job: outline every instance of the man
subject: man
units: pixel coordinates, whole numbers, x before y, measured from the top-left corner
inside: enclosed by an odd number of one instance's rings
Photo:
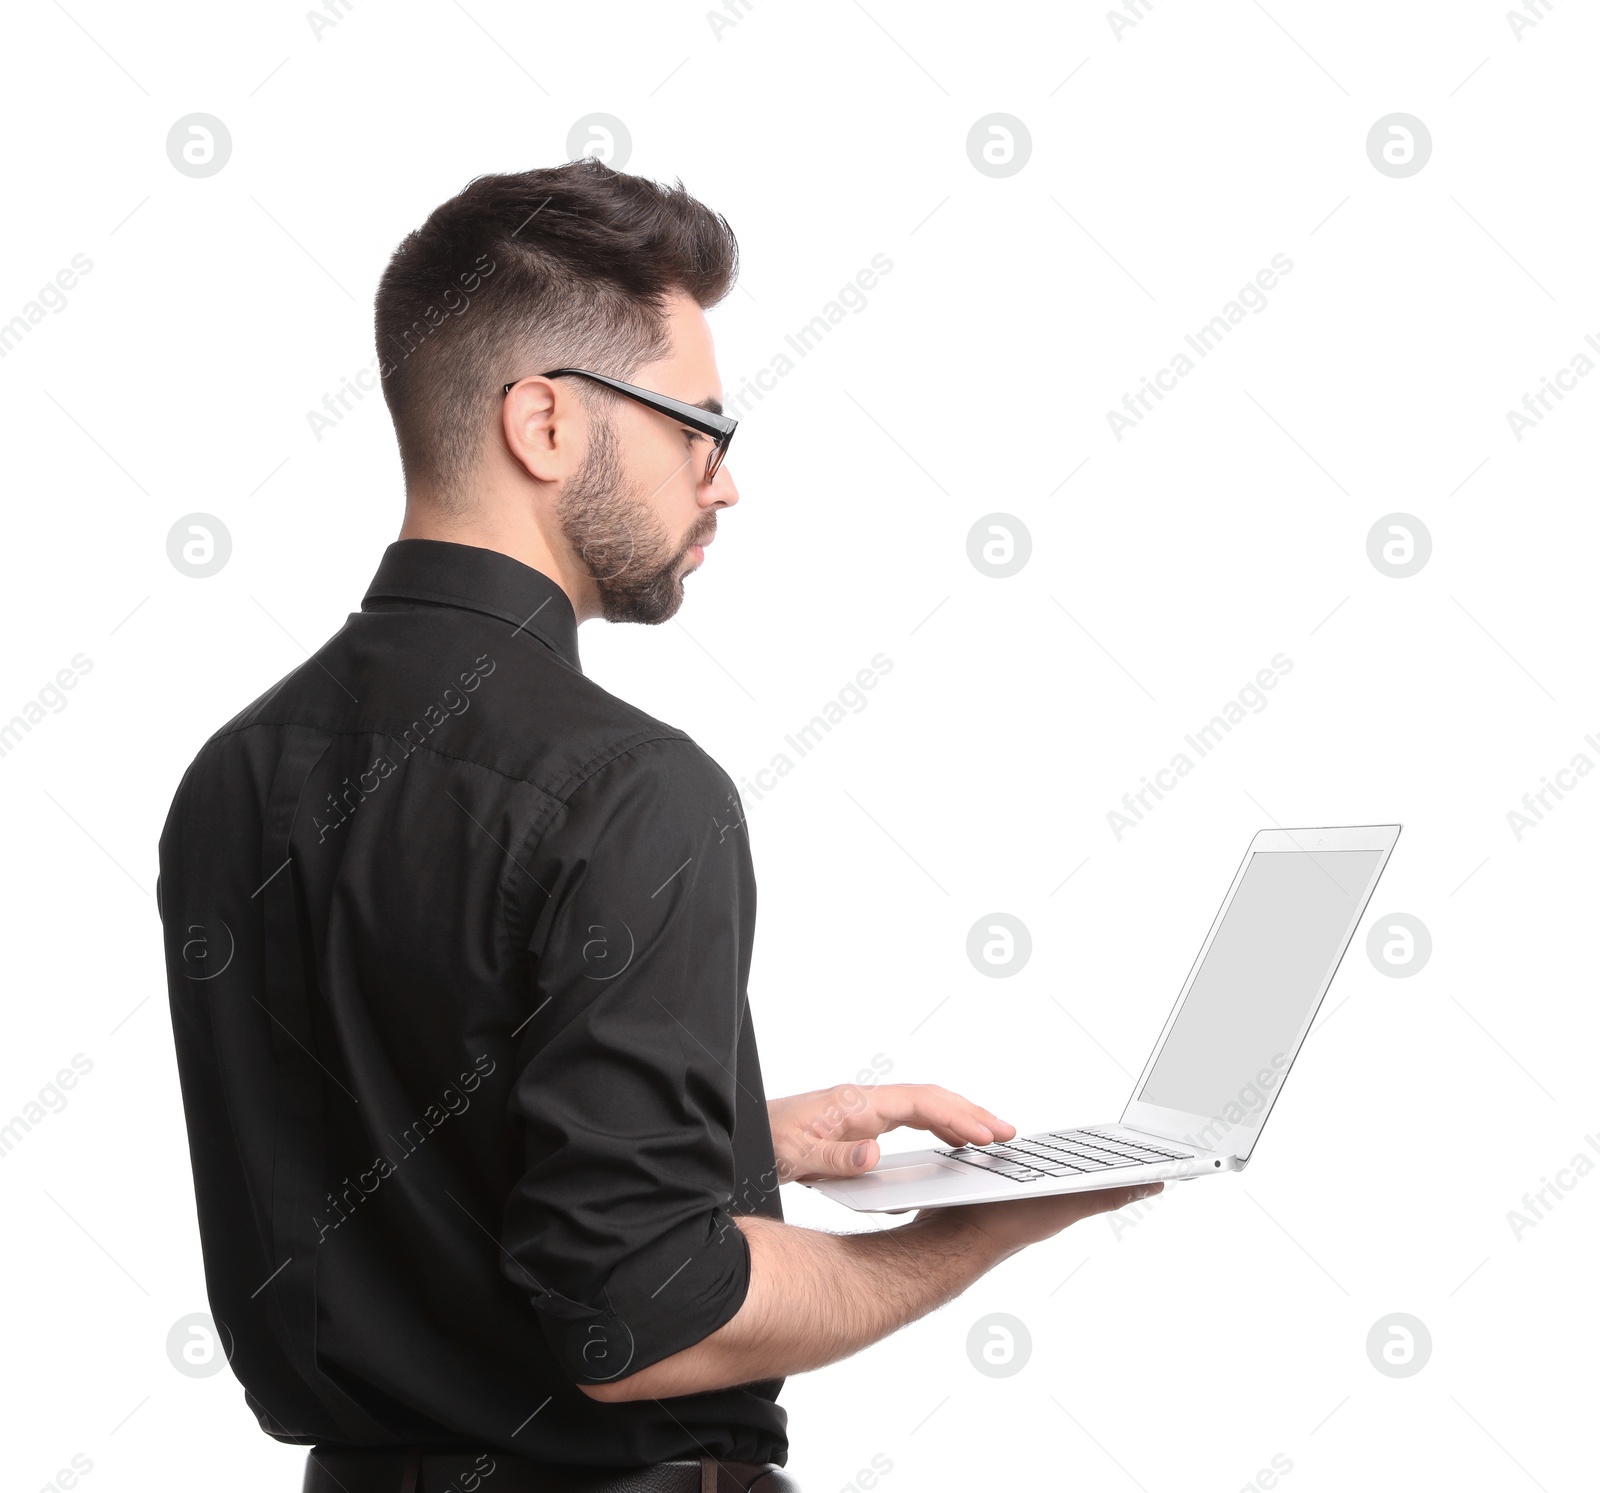
[[[376,294],[377,353],[404,466],[407,512],[357,614],[317,653],[211,738],[182,779],[161,840],[159,895],[210,1302],[232,1365],[268,1434],[310,1447],[305,1489],[416,1493],[448,1489],[789,1489],[781,1378],[844,1358],[943,1303],[1016,1249],[1138,1195],[1130,1190],[923,1212],[901,1228],[838,1237],[783,1224],[779,1182],[855,1174],[877,1163],[879,1134],[912,1125],[953,1144],[1010,1139],[1014,1127],[942,1088],[898,1084],[765,1101],[746,989],[756,898],[747,833],[731,779],[684,734],[606,693],[580,670],[578,622],[668,620],[737,492],[724,456],[731,436],[704,311],[732,287],[737,245],[726,223],[690,196],[589,162],[477,180],[400,244]]]

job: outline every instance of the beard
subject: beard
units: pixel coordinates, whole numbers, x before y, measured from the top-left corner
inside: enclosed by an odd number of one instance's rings
[[[708,538],[715,530],[715,512],[706,514],[681,544],[676,544],[647,500],[627,481],[614,428],[607,419],[592,418],[589,450],[581,469],[565,487],[556,508],[563,535],[596,585],[605,621],[658,624],[670,619],[681,606],[684,598],[682,567],[692,546]]]

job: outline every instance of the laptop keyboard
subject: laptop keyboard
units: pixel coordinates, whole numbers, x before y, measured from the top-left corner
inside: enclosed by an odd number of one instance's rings
[[[941,1150],[940,1154],[1021,1183],[1194,1158],[1194,1154],[1131,1141],[1092,1128],[1044,1133],[981,1147],[963,1146]]]

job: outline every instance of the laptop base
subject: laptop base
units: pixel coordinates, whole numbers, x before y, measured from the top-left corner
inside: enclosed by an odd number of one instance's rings
[[[1016,1137],[1012,1142],[989,1146],[930,1149],[886,1155],[872,1171],[857,1177],[806,1184],[854,1211],[894,1213],[916,1208],[949,1207],[1136,1186],[1241,1170],[1244,1161],[1233,1155],[1190,1147],[1116,1123]]]

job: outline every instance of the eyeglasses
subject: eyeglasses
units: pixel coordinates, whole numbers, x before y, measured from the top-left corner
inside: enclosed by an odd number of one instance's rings
[[[704,481],[709,484],[713,481],[722,464],[738,424],[736,420],[596,372],[574,368],[562,368],[539,375],[548,378],[566,375],[581,376],[599,383],[712,439],[713,443],[704,473]],[[508,394],[518,380],[504,385],[503,397]]]

